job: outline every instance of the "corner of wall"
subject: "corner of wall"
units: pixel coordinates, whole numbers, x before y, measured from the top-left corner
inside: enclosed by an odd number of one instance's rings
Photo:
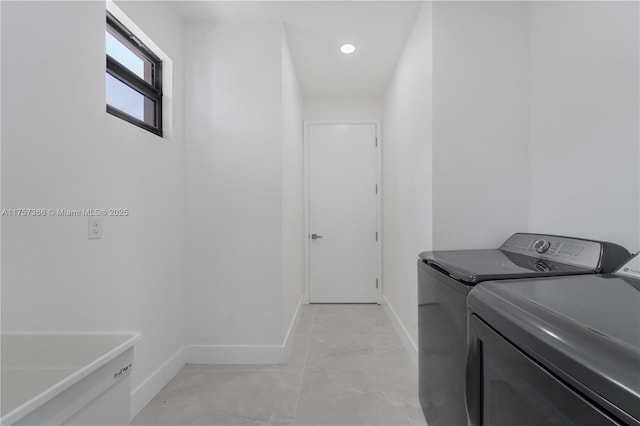
[[[289,45],[286,24],[282,23],[281,79],[281,147],[282,151],[281,160],[282,173],[281,178],[282,197],[281,202],[281,227],[282,245],[281,249],[282,305],[281,311],[283,332],[287,342],[290,329],[291,317],[296,318],[304,288],[304,218],[303,161],[302,102],[301,87]]]
[[[295,332],[303,303],[303,297],[301,296],[287,327],[284,338],[281,344],[265,345],[190,345],[185,347],[184,362],[191,364],[284,364],[288,358],[293,341]]]
[[[184,366],[187,360],[187,347],[182,347],[163,363],[138,385],[131,392],[130,419],[133,419],[169,382]]]
[[[418,366],[418,347],[411,335],[404,325],[402,320],[386,297],[383,295],[383,307],[387,315],[390,319],[404,346],[413,364],[417,368]]]
[[[417,324],[418,320],[417,285],[415,262],[419,252],[431,249],[433,236],[432,175],[432,151],[433,147],[432,124],[432,45],[431,2],[425,2],[419,11],[384,96],[383,137],[383,236],[384,242],[383,265],[383,284],[385,308],[402,338],[412,359],[417,360],[416,342],[418,337]]]

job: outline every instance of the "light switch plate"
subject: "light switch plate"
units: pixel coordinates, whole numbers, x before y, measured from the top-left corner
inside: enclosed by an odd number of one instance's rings
[[[88,238],[91,239],[101,239],[102,235],[102,226],[101,217],[89,217],[89,221]]]

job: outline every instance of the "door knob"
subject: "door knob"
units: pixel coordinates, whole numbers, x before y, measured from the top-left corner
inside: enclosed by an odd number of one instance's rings
[[[315,234],[311,234],[311,239],[315,240],[318,239],[322,238],[322,236],[314,233]]]

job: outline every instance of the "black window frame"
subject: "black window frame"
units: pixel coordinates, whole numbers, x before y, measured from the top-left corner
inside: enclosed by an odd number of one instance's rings
[[[129,30],[111,14],[106,12],[106,29],[135,54],[141,56],[152,64],[150,83],[146,81],[121,64],[117,60],[106,54],[106,72],[110,75],[137,92],[154,102],[153,120],[156,125],[152,125],[106,103],[106,111],[111,114],[159,136],[163,137],[162,120],[163,122],[162,107],[163,96],[162,89],[162,60],[146,46]]]

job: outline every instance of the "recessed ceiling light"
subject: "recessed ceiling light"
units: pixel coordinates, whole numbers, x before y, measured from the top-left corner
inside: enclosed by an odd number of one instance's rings
[[[353,53],[356,49],[356,47],[352,44],[346,43],[348,44],[343,44],[340,48],[340,50],[342,53],[349,54]]]

